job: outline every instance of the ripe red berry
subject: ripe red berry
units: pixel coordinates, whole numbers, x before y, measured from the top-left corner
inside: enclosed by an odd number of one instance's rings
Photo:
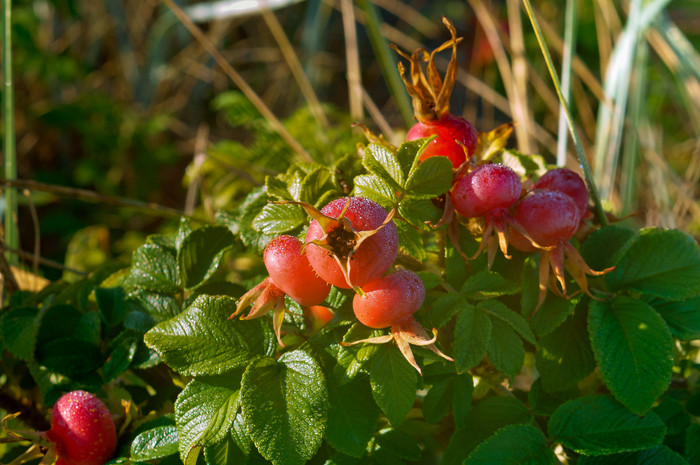
[[[331,219],[323,227],[318,219],[314,219],[309,226],[306,237],[306,254],[311,265],[321,278],[334,286],[342,288],[360,287],[381,277],[391,266],[396,258],[398,250],[398,233],[392,219],[382,226],[387,218],[387,212],[377,203],[369,199],[358,197],[351,197],[334,200],[321,209],[320,213]],[[349,263],[348,282],[339,263]],[[342,221],[334,221],[340,217]]]
[[[569,240],[574,234],[578,226],[581,217],[576,204],[572,198],[567,195],[557,191],[531,191],[518,205],[515,218],[537,244],[543,247],[551,247],[559,245]]]
[[[303,306],[309,306],[318,304],[324,301],[330,290],[330,285],[318,276],[310,264],[306,254],[302,252],[303,243],[297,238],[289,235],[282,235],[272,240],[267,246],[264,252],[264,262],[271,279],[283,292]]]
[[[512,169],[505,165],[493,163],[479,166],[457,181],[451,191],[452,200],[457,212],[466,217],[481,217],[501,209],[508,209],[520,196],[522,188],[519,177]]]
[[[573,171],[566,168],[558,168],[548,171],[536,181],[533,187],[535,189],[542,190],[557,191],[565,194],[572,198],[576,204],[582,217],[583,217],[588,207],[589,197],[588,191],[584,181],[578,174]]]
[[[116,448],[117,438],[115,426],[109,411],[103,402],[93,394],[80,390],[67,393],[60,397],[52,408],[51,428],[47,433],[48,438],[55,443],[58,458],[57,465],[104,465],[113,454]]]
[[[353,301],[353,309],[356,316],[361,323],[372,328],[384,328],[392,326],[414,314],[422,304],[425,298],[425,290],[423,282],[418,275],[411,271],[401,270],[372,282],[362,287],[364,295],[356,294]]]
[[[455,170],[475,152],[477,141],[477,131],[471,123],[462,117],[447,114],[438,120],[419,122],[410,128],[406,136],[406,140],[410,141],[435,135],[436,137],[425,148],[420,157],[421,161],[434,156],[446,156],[452,163]]]

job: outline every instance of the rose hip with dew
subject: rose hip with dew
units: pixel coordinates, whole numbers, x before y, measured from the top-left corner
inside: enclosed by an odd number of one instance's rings
[[[577,206],[582,219],[588,209],[589,195],[586,185],[582,178],[575,172],[566,168],[557,168],[548,171],[534,183],[533,190],[540,190],[557,191],[567,195],[573,199]]]
[[[353,300],[353,308],[355,315],[360,322],[371,328],[386,328],[414,314],[423,303],[425,296],[424,284],[418,275],[410,271],[401,270],[372,282],[362,287],[364,295],[356,294]]]
[[[422,326],[412,316],[421,306],[425,298],[425,288],[423,282],[416,273],[406,270],[399,270],[394,273],[374,281],[362,287],[362,293],[356,294],[353,300],[353,311],[360,322],[369,327],[377,329],[391,327],[391,334],[352,342],[344,342],[340,344],[345,346],[363,343],[381,344],[394,340],[402,354],[411,365],[421,374],[420,368],[414,358],[410,344],[424,346],[438,355],[452,362],[452,359],[440,351],[434,344],[437,337],[435,329],[431,338]]]
[[[77,390],[65,394],[59,398],[52,408],[51,427],[46,436],[55,443],[56,451],[58,460],[56,465],[104,465],[115,452],[117,441],[116,428],[109,411],[103,402],[94,395],[82,390]]]
[[[310,306],[322,303],[330,292],[330,285],[318,275],[309,262],[307,255],[303,251],[303,244],[298,238],[287,235],[281,235],[272,240],[265,249],[263,257],[266,268],[272,281],[288,296],[303,306]]]
[[[420,161],[436,156],[445,156],[451,161],[454,169],[462,165],[475,151],[478,138],[477,131],[469,121],[461,117],[448,114],[437,120],[432,121],[418,122],[408,130],[405,140],[410,141],[435,135],[434,139],[427,144],[420,156]]]
[[[321,278],[333,285],[340,288],[360,287],[381,277],[393,264],[398,252],[398,235],[396,226],[382,207],[374,201],[360,197],[347,197],[334,200],[325,206],[317,213],[311,214],[314,218],[309,227],[306,236],[306,254],[311,265]]]
[[[521,182],[518,176],[512,169],[505,165],[496,163],[491,163],[478,166],[456,182],[450,192],[454,206],[457,212],[466,217],[481,217],[502,209],[507,209],[517,201],[521,194],[522,189]]]

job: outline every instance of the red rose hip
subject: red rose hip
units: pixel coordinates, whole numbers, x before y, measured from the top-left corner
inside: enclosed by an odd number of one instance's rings
[[[407,133],[406,140],[410,141],[435,135],[436,136],[425,148],[419,157],[421,161],[433,156],[445,156],[451,161],[455,169],[461,165],[474,153],[478,138],[476,129],[469,121],[461,117],[448,114],[437,120],[420,122],[411,127]]]
[[[425,296],[424,284],[418,275],[408,270],[401,270],[372,282],[362,287],[364,295],[356,294],[353,300],[353,310],[359,321],[370,328],[384,328],[389,327],[401,321],[414,314],[423,303]]]
[[[530,192],[520,203],[517,207],[515,218],[537,244],[543,247],[551,247],[559,245],[569,240],[574,234],[578,226],[581,217],[577,206],[573,199],[567,195],[557,191],[550,191],[542,190]]]
[[[481,217],[498,210],[507,208],[517,201],[520,196],[522,188],[518,175],[510,168],[502,164],[492,163],[479,166],[457,181],[451,191],[452,200],[457,212],[466,217]]]
[[[94,395],[85,391],[77,390],[68,393],[60,397],[52,408],[51,428],[47,433],[48,438],[55,443],[58,458],[57,465],[104,465],[113,454],[116,448],[117,440],[116,429],[110,413],[104,403]]]
[[[320,278],[310,264],[306,254],[302,252],[303,243],[297,238],[289,235],[283,235],[274,239],[269,243],[264,252],[264,263],[271,279],[283,292],[303,306],[311,306],[323,302],[330,292],[330,284]]]

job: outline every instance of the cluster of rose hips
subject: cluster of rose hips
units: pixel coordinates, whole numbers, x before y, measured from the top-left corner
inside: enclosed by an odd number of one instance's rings
[[[372,329],[391,328],[391,335],[356,342],[382,343],[393,339],[411,364],[420,371],[408,344],[424,345],[447,359],[434,345],[435,337],[430,337],[412,316],[421,306],[425,298],[424,284],[416,273],[401,268],[385,276],[394,264],[398,251],[398,235],[392,212],[388,213],[376,202],[363,197],[347,197],[334,200],[319,210],[307,204],[301,204],[313,219],[307,230],[304,242],[294,236],[282,235],[272,240],[265,249],[263,258],[269,277],[242,296],[236,311],[230,317],[236,316],[252,304],[251,310],[242,319],[257,318],[271,310],[273,314],[273,328],[281,345],[281,330],[285,309],[285,295],[308,309],[321,304],[329,294],[332,285],[342,289],[353,289],[356,293],[353,299],[353,310],[358,320]]]

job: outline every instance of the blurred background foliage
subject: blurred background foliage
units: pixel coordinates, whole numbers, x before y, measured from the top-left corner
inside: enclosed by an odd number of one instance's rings
[[[529,20],[519,0],[355,0],[217,0],[13,0],[12,21],[18,179],[37,182],[19,186],[18,221],[23,262],[51,280],[91,270],[108,261],[126,260],[148,234],[177,228],[177,211],[211,223],[219,210],[231,210],[269,174],[285,171],[295,160],[325,163],[354,152],[365,136],[351,124],[358,121],[398,143],[412,121],[410,103],[396,72],[397,55],[387,47],[390,42],[406,50],[432,49],[450,37],[440,18],[449,16],[464,39],[459,48],[459,74],[450,109],[471,119],[479,131],[488,131],[507,121],[517,122],[512,146],[521,152],[542,154],[549,161],[577,169],[578,163],[565,126],[561,126],[559,102]],[[700,3],[694,0],[555,0],[537,0],[532,3],[571,105],[579,134],[605,205],[615,216],[631,215],[637,226],[654,225],[679,228],[700,238]],[[437,64],[445,69],[448,53]]]

